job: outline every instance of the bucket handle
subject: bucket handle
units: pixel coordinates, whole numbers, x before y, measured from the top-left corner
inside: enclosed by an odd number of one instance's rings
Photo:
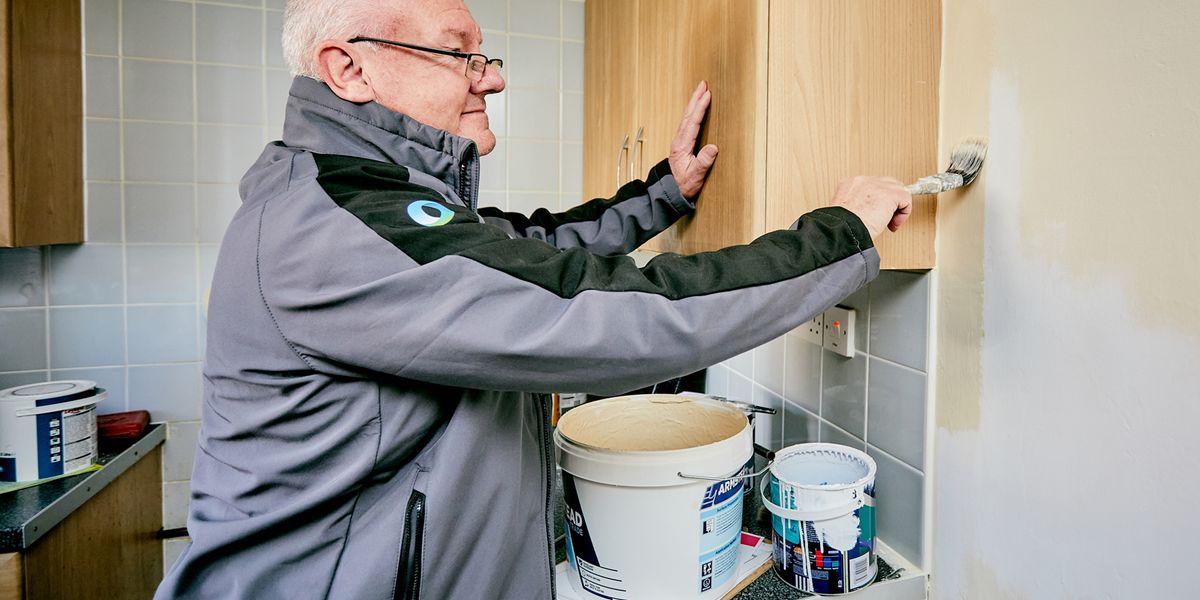
[[[708,481],[723,481],[730,480],[751,479],[764,473],[770,469],[774,462],[775,456],[775,452],[768,449],[758,444],[753,444],[754,448],[754,452],[764,457],[768,462],[764,468],[754,473],[743,475],[732,475],[724,477],[718,477],[688,474],[677,472],[677,476],[687,479],[692,479]]]
[[[865,499],[861,496],[856,497],[851,503],[833,508],[811,511],[803,511],[786,508],[772,502],[767,492],[770,478],[765,476],[760,485],[760,493],[763,504],[771,513],[782,518],[797,521],[822,521],[844,516],[860,508],[865,505]]]
[[[17,409],[14,414],[18,417],[31,416],[55,412],[59,412],[96,404],[107,398],[107,392],[102,392],[93,396],[69,402],[46,405],[32,408]]]

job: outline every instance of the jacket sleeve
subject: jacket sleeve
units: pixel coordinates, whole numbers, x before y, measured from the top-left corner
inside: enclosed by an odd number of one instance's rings
[[[338,206],[307,215],[293,197],[263,207],[258,259],[263,297],[285,339],[311,367],[340,374],[369,371],[436,384],[495,390],[619,393],[706,367],[780,336],[866,284],[878,273],[879,258],[860,219],[843,208],[824,208],[803,216],[788,230],[772,232],[747,245],[688,256],[661,254],[639,269],[629,257],[600,257],[582,248],[560,249],[536,239],[513,238],[466,208],[439,203],[430,190],[395,180],[391,175],[347,163],[322,165],[317,181],[294,193],[326,193]]]
[[[668,227],[681,217],[693,211],[695,204],[683,197],[672,175],[667,161],[663,160],[651,169],[646,179],[632,181],[621,187],[611,199],[596,198],[564,212],[554,213],[541,208],[529,216],[488,207],[482,208],[478,212],[485,222],[503,230],[511,236],[539,239],[561,249],[582,248],[594,254],[607,256],[629,253]]]

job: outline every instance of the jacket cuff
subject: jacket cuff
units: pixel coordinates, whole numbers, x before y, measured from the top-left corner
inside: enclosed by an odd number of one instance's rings
[[[681,215],[691,213],[695,208],[695,203],[684,198],[672,174],[668,160],[664,159],[652,168],[647,178],[648,188],[653,191],[656,186],[666,198],[674,209]]]
[[[817,209],[811,212],[819,213],[836,218],[843,223],[850,231],[851,236],[860,252],[875,247],[869,232],[862,220],[853,212],[843,207],[837,206],[831,206]]]

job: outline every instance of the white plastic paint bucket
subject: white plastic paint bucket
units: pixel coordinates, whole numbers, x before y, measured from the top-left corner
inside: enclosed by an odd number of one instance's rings
[[[875,551],[875,489],[876,464],[870,456],[860,450],[836,444],[814,443],[790,446],[777,452],[768,477],[763,478],[761,486],[764,506],[773,514],[772,526],[774,570],[786,583],[804,592],[826,595],[843,594],[861,589],[874,581],[877,571]]]
[[[97,442],[96,405],[108,396],[91,381],[58,381],[20,386],[0,391],[0,482],[23,482],[72,473],[93,466],[98,459]]]
[[[563,415],[554,436],[557,459],[563,471],[567,549],[572,587],[582,598],[631,599],[719,599],[736,584],[737,559],[742,520],[743,480],[737,477],[753,451],[751,430],[743,412],[728,404],[705,398],[668,395],[625,396],[588,403]]]

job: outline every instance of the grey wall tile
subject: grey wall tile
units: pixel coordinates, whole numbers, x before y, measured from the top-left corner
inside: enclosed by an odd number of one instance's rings
[[[509,162],[509,190],[558,192],[558,170],[552,167],[558,163],[558,142],[520,140],[512,139],[508,143],[509,152],[514,156],[521,156],[522,160]]]
[[[498,2],[495,0],[468,0],[466,3],[472,15],[475,19],[482,29],[506,30],[507,26],[507,9],[506,2]]]
[[[785,379],[785,398],[815,413],[820,414],[821,372],[821,348],[795,335],[784,335],[786,346],[786,363],[784,367]]]
[[[754,386],[752,401],[755,405],[776,410],[776,414],[759,413],[755,417],[755,429],[754,436],[755,442],[773,450],[779,449],[782,445],[784,422],[784,403],[781,397],[759,386]]]
[[[144,60],[126,59],[122,61],[123,75],[123,101],[124,117],[128,119],[188,122],[193,121],[193,65],[188,63],[165,62]]]
[[[781,336],[754,349],[754,355],[753,378],[758,384],[763,386],[777,395],[783,395],[785,364],[785,338]]]
[[[126,181],[191,183],[195,177],[194,165],[193,126],[181,124],[124,122],[124,160]]]
[[[568,39],[583,40],[585,31],[585,6],[583,1],[565,0],[562,5],[563,15],[563,37]]]
[[[753,375],[754,350],[752,349],[730,358],[726,362],[727,366],[732,370],[748,377]]]
[[[86,197],[87,242],[122,242],[123,213],[120,184],[107,182],[87,182]]]
[[[870,363],[868,393],[868,418],[867,441],[920,470],[924,469],[927,375],[872,358]]]
[[[153,306],[131,306],[127,308],[128,330],[128,360],[130,364],[140,364],[194,361],[199,360],[197,348],[197,324],[196,307],[193,303],[183,305]]]
[[[924,488],[923,476],[894,458],[872,446],[868,446],[867,453],[877,462],[876,492],[877,536],[907,559],[919,565],[924,563],[924,550],[922,541]]]
[[[866,444],[863,440],[846,432],[838,427],[822,419],[819,424],[819,436],[820,442],[838,444],[851,447],[859,450],[863,450]]]
[[[240,124],[261,125],[265,119],[263,107],[263,82],[264,72],[262,68],[198,65],[196,69],[197,83],[197,120],[206,123]]]
[[[201,4],[196,4],[196,60],[200,62],[208,62],[247,65],[262,65],[264,60],[264,41],[263,24],[264,14],[263,10]]]
[[[752,402],[755,400],[754,393],[754,387],[748,378],[731,370],[728,373],[727,390],[726,397],[735,400],[745,402]]]
[[[515,89],[508,92],[510,122],[509,135],[522,138],[558,139],[559,95],[556,90],[542,89]]]
[[[121,246],[88,244],[80,246],[54,246],[50,247],[49,294],[51,305],[121,304],[124,300],[123,288],[122,251]]]
[[[823,356],[822,399],[821,416],[861,439],[865,434],[866,400],[866,375],[867,359],[865,354],[857,354],[852,358],[847,358],[825,351]]]
[[[281,10],[285,8],[286,0],[265,0],[264,5],[269,9],[276,9]]]
[[[124,365],[119,367],[51,370],[51,380],[87,380],[94,381],[98,388],[104,388],[108,397],[97,405],[97,414],[107,414],[125,411],[126,401],[126,374]]]
[[[34,383],[44,382],[48,380],[48,374],[45,370],[16,373],[0,373],[0,390],[11,388]]]
[[[558,41],[516,36],[510,36],[509,43],[510,57],[506,57],[505,75],[510,87],[537,87],[559,89],[559,61],[560,45]]]
[[[870,350],[872,354],[922,371],[926,370],[927,337],[928,333],[929,275],[884,271],[871,286]]]
[[[51,308],[50,313],[50,365],[52,369],[125,365],[125,330],[124,307],[106,307]]]
[[[204,183],[236,183],[255,161],[264,148],[262,127],[222,125],[198,125],[197,130],[197,181]]]
[[[131,184],[125,186],[126,225],[126,241],[136,243],[190,243],[196,240],[195,202],[193,185]]]
[[[128,366],[129,381],[128,398],[128,410],[148,410],[153,421],[181,421],[198,420],[200,416],[200,394],[201,386],[199,363],[182,364],[142,366]]]
[[[27,248],[0,249],[0,307],[29,307],[46,305],[43,268],[43,255],[41,247]]]
[[[507,167],[508,144],[504,139],[499,139],[493,151],[481,157],[480,168],[480,184],[482,189],[503,191],[508,189]]]
[[[126,251],[127,269],[127,296],[129,304],[152,303],[188,303],[194,301],[196,292],[196,251],[194,246],[175,246],[147,245],[145,246],[129,246]]]
[[[241,205],[237,184],[203,184],[198,187],[198,238],[200,242],[208,242],[217,243],[221,242],[226,229],[234,214]]]
[[[94,54],[117,55],[118,50],[119,10],[117,0],[84,0],[84,19],[85,53]]]
[[[85,175],[88,180],[118,181],[121,177],[120,124],[114,121],[106,121],[89,118],[85,120]]]
[[[21,371],[43,369],[47,368],[46,345],[46,309],[42,308],[32,309],[8,309],[0,310],[0,332],[3,332],[3,345],[0,349],[0,371]]]
[[[727,396],[728,392],[728,384],[729,372],[727,368],[721,365],[715,365],[706,369],[706,380],[705,393],[718,396]]]
[[[163,453],[163,481],[180,481],[190,479],[200,427],[200,422],[178,422],[169,424],[168,434]]]
[[[168,529],[186,527],[190,497],[190,482],[183,481],[181,482],[169,482],[163,483],[163,492],[162,496],[163,506],[163,528]]]
[[[573,92],[583,92],[584,86],[584,52],[582,43],[572,42],[562,42],[562,90]]]
[[[86,97],[85,106],[85,116],[96,117],[116,118],[120,116],[120,93],[118,69],[119,65],[118,60],[114,58],[88,56],[85,60]]]
[[[817,415],[797,405],[785,401],[783,408],[783,418],[782,447],[818,441],[819,431],[819,419]]]
[[[512,14],[509,23],[510,31],[516,32],[556,37],[560,35],[560,0],[510,0],[509,7]]]
[[[122,29],[122,45],[125,56],[178,60],[192,60],[192,3],[163,2],[156,0],[123,0]]]

